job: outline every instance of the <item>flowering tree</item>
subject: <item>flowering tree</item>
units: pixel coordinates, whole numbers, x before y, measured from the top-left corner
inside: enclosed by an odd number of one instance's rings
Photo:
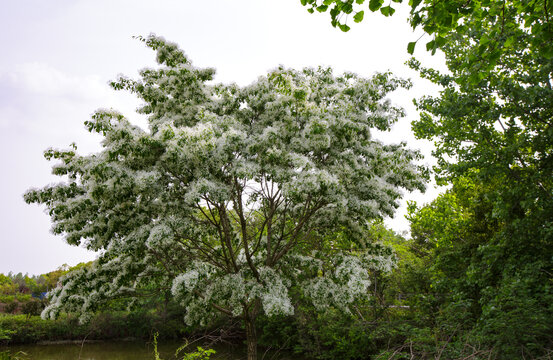
[[[370,128],[386,130],[404,113],[385,98],[387,93],[410,83],[385,73],[366,79],[350,73],[335,77],[329,68],[291,70],[280,67],[246,87],[210,84],[215,70],[194,68],[177,46],[155,36],[140,39],[157,52],[158,69],[142,69],[140,81],[121,77],[111,87],[131,91],[145,101],[139,111],[149,115],[149,131],[133,126],[119,113],[99,109],[86,124],[89,130],[104,135],[102,152],[80,157],[75,146],[69,150],[46,150],[46,158],[59,160],[52,172],[66,178],[62,183],[26,192],[25,201],[47,205],[55,234],[63,234],[69,244],[81,244],[100,253],[94,265],[71,273],[52,294],[52,304],[42,314],[50,318],[62,310],[88,314],[104,301],[119,296],[140,295],[166,288],[186,309],[186,323],[204,323],[215,311],[243,319],[248,339],[248,359],[256,359],[255,319],[258,314],[290,314],[294,311],[288,290],[295,285],[318,307],[335,306],[347,311],[347,305],[367,292],[370,268],[390,268],[392,253],[365,243],[368,220],[392,214],[403,189],[424,189],[425,169],[413,163],[420,155],[400,145],[385,145],[371,138]]]

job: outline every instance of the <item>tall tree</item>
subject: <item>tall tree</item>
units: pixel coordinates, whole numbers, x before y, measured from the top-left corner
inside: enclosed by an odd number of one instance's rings
[[[482,184],[483,199],[492,205],[481,216],[500,224],[498,230],[490,233],[490,241],[479,248],[478,253],[470,267],[479,273],[478,295],[474,300],[482,305],[482,314],[477,327],[486,331],[488,338],[495,338],[494,345],[497,349],[505,345],[503,353],[506,358],[516,353],[540,354],[553,346],[543,343],[541,321],[534,321],[535,325],[524,326],[525,338],[512,333],[515,324],[529,324],[529,318],[553,318],[553,312],[550,305],[553,293],[549,285],[553,279],[553,123],[553,60],[548,51],[552,48],[545,44],[536,44],[537,34],[524,26],[524,20],[515,9],[506,8],[504,32],[489,41],[496,41],[500,37],[506,39],[500,56],[493,64],[487,64],[477,41],[488,33],[496,21],[492,17],[479,21],[467,21],[465,30],[449,35],[449,41],[443,48],[450,74],[441,74],[412,60],[410,64],[428,79],[443,86],[439,97],[424,97],[416,102],[422,117],[413,123],[415,134],[419,137],[433,140],[436,146],[434,154],[438,158],[437,174],[440,181],[449,182],[462,177],[470,178],[477,184]],[[484,272],[482,266],[487,263],[493,264],[494,272]],[[504,313],[511,313],[510,321],[506,320]],[[514,306],[518,309],[517,313],[510,311]],[[549,23],[543,21],[543,27],[547,28]],[[553,329],[549,326],[545,331],[550,333]]]
[[[52,317],[62,310],[88,313],[104,300],[117,296],[139,294],[152,290],[152,283],[170,292],[186,307],[188,323],[206,322],[214,311],[243,319],[248,339],[248,359],[256,359],[255,319],[262,310],[269,315],[294,312],[287,289],[296,284],[316,306],[334,305],[348,312],[347,305],[359,296],[365,296],[369,282],[368,268],[381,261],[391,261],[391,257],[366,251],[368,220],[393,214],[402,189],[424,189],[425,169],[414,164],[420,155],[402,145],[385,145],[371,138],[371,127],[386,131],[404,112],[385,99],[388,92],[411,85],[386,73],[366,79],[351,73],[335,76],[329,68],[294,70],[279,68],[246,87],[212,84],[214,69],[196,69],[177,46],[158,37],[140,38],[156,52],[160,68],[141,70],[139,81],[123,77],[112,83],[113,88],[131,91],[145,102],[139,111],[149,115],[149,131],[133,126],[119,112],[99,110],[86,125],[90,131],[104,135],[102,152],[82,157],[74,149],[45,151],[46,158],[60,160],[52,172],[68,179],[59,184],[27,191],[25,201],[47,205],[55,233],[64,235],[67,242],[101,252],[94,265],[71,273],[63,282],[63,288],[54,291],[52,304],[43,314]],[[333,236],[340,229],[340,238]]]

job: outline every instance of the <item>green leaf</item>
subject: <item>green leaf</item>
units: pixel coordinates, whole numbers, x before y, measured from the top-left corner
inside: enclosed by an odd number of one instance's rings
[[[307,2],[306,0],[300,0],[301,4],[304,6],[306,6]]]
[[[323,3],[325,5],[330,5],[336,1],[334,0],[324,0]]]
[[[356,0],[356,2],[355,0],[356,4],[362,5],[363,4],[365,0]]]
[[[344,32],[347,32],[351,29],[350,28],[347,24],[344,24],[338,23],[338,27]]]
[[[370,0],[369,3],[369,9],[373,12],[377,11],[383,4],[383,0]]]
[[[310,8],[306,10],[308,11],[308,12],[312,14],[314,13],[314,12],[313,8]]]
[[[543,52],[543,56],[547,59],[552,59],[553,57],[553,47],[549,46],[551,47],[546,47],[545,51]]]
[[[513,43],[514,45],[515,38],[516,37],[512,36],[508,38],[507,39],[504,44],[504,47],[508,48],[512,47]]]
[[[439,36],[437,36],[435,40],[435,46],[436,48],[440,48],[441,47],[447,43],[447,39],[443,37]]]
[[[442,22],[444,26],[448,28],[452,26],[453,20],[453,16],[449,15],[444,16],[444,17]]]
[[[414,9],[420,4],[422,0],[409,0],[409,7],[410,5],[412,9]]]
[[[426,44],[426,49],[427,51],[434,50],[435,46],[435,42],[436,41],[432,40]]]
[[[501,56],[502,55],[502,51],[500,49],[496,49],[488,54],[487,58],[490,64],[491,65],[495,65]]]
[[[356,13],[353,18],[356,23],[358,23],[362,21],[364,17],[364,11],[360,11]]]
[[[341,9],[342,12],[346,14],[349,14],[353,12],[353,8],[352,4],[348,3],[343,3]]]
[[[317,7],[316,10],[321,13],[326,11],[328,9],[328,5],[321,5]]]
[[[407,48],[408,53],[412,55],[413,55],[415,48],[416,42],[409,42]]]
[[[486,45],[490,40],[491,39],[487,36],[489,35],[483,34],[480,38],[479,40],[479,44],[482,45]]]
[[[488,47],[484,44],[480,44],[477,48],[477,54],[480,55],[484,54],[487,51]]]
[[[391,6],[388,6],[380,8],[381,13],[385,16],[387,17],[393,15],[393,13],[396,11]]]
[[[423,29],[426,33],[431,34],[433,34],[437,29],[437,25],[433,22],[429,22],[431,23],[426,23],[423,27]]]

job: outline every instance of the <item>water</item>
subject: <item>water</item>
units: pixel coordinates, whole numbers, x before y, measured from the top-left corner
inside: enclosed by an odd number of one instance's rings
[[[133,342],[98,342],[96,343],[86,343],[81,348],[81,344],[30,345],[26,345],[0,346],[0,351],[9,350],[13,356],[21,351],[27,355],[21,355],[20,359],[40,360],[154,360],[154,350],[151,343]],[[210,357],[211,360],[239,360],[246,359],[246,349],[242,346],[226,346],[218,345],[213,348],[218,352]],[[303,358],[298,356],[268,351],[265,355],[265,350],[259,349],[259,359],[268,360],[302,360]],[[161,359],[166,360],[173,360],[175,351],[182,343],[160,343],[158,349]],[[191,346],[185,351],[193,351],[197,348]]]

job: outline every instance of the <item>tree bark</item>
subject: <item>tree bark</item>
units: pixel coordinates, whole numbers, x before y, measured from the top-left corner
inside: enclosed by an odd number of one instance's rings
[[[247,360],[257,360],[257,335],[255,325],[255,317],[251,317],[247,315],[244,319],[245,329],[246,329],[247,351]]]

